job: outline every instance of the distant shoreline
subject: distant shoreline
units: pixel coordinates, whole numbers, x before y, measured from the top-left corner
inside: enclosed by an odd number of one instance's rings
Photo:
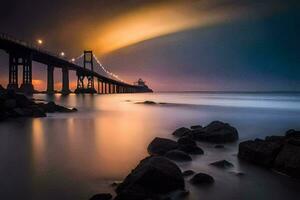
[[[154,93],[247,93],[251,94],[256,93],[274,93],[272,94],[277,93],[299,93],[300,95],[300,91],[212,91],[206,90],[208,91],[154,91]]]

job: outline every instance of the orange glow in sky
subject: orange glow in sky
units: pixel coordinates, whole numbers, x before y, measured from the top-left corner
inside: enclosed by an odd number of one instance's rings
[[[118,49],[150,39],[190,29],[212,25],[229,21],[233,19],[238,19],[243,15],[247,15],[250,11],[249,7],[245,7],[241,6],[237,7],[231,5],[218,7],[214,5],[214,0],[210,1],[179,1],[151,5],[134,10],[132,10],[110,19],[105,24],[97,25],[93,32],[89,32],[85,44],[86,47],[93,49],[99,54],[105,54]]]

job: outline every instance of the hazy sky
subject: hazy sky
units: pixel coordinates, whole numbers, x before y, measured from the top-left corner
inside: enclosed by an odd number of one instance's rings
[[[11,0],[2,0],[0,10],[0,32],[4,32],[25,40],[34,42],[38,37],[44,40],[44,48],[53,52],[64,51],[69,58],[79,56],[84,49],[92,49],[106,67],[128,82],[132,82],[140,77],[146,80],[154,90],[300,90],[300,38],[300,4],[295,0],[148,0],[25,0],[21,1]],[[34,72],[33,77],[38,88],[44,88],[46,79],[45,66],[34,63]],[[6,86],[7,78],[7,54],[0,50],[0,79],[2,84]],[[60,72],[56,70],[57,77],[55,81],[59,82],[61,77]],[[75,75],[71,73],[74,88]]]

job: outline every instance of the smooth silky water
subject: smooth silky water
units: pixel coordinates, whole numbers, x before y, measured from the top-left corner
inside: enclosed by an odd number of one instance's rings
[[[282,134],[289,128],[300,129],[300,95],[291,93],[155,93],[153,94],[73,95],[65,96],[58,95],[50,96],[41,94],[33,95],[35,99],[53,100],[57,103],[65,106],[78,108],[79,112],[66,114],[49,114],[47,118],[23,119],[10,120],[0,123],[0,193],[1,199],[47,200],[59,199],[70,200],[86,200],[95,193],[104,192],[113,192],[112,182],[122,180],[138,163],[141,159],[147,156],[147,146],[152,139],[157,136],[173,138],[171,134],[177,127],[201,124],[205,125],[214,120],[219,120],[230,123],[238,129],[240,136],[240,141],[273,134]],[[192,169],[198,172],[210,173],[215,179],[215,183],[212,187],[197,188],[189,185],[187,180],[187,189],[192,192],[187,199],[192,200],[204,199],[209,200],[228,199],[232,200],[273,199],[298,199],[300,192],[300,182],[283,175],[237,160],[237,143],[225,145],[225,149],[215,149],[214,144],[198,143],[204,149],[205,155],[193,156],[193,161],[189,163],[178,163],[182,170]],[[226,159],[234,164],[234,168],[226,170],[219,169],[209,165],[210,162]],[[151,100],[170,104],[153,105],[135,104],[135,102]],[[244,172],[245,176],[236,176],[233,172]]]

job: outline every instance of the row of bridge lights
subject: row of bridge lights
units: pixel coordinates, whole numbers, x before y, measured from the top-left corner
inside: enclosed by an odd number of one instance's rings
[[[96,57],[95,58],[98,63],[106,73],[107,73],[121,81],[124,81],[121,79],[116,75],[108,71],[104,68]],[[38,45],[38,46],[42,46],[44,43],[45,42],[41,39],[39,37],[36,41]],[[58,54],[62,57],[65,57],[65,53],[63,51]],[[74,63],[76,59],[74,58],[73,57],[70,61]]]
[[[44,42],[42,39],[37,39],[36,41],[39,46],[42,46]],[[61,51],[63,52],[61,52],[58,54],[62,57],[65,57],[65,52]],[[75,62],[75,58],[72,58],[71,61],[74,62]]]

